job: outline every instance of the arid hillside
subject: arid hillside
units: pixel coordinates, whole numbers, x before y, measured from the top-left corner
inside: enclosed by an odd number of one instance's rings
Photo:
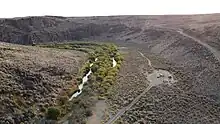
[[[45,109],[56,104],[58,97],[63,91],[67,91],[71,87],[73,88],[77,86],[76,77],[80,67],[85,60],[85,54],[81,52],[70,50],[56,50],[47,48],[43,48],[28,46],[23,46],[10,44],[1,42],[0,45],[0,102],[0,124],[7,123],[6,119],[11,123],[31,122],[36,115],[40,115]]]
[[[43,42],[59,41],[70,40],[78,40],[87,38],[91,38],[95,36],[105,36],[105,38],[122,38],[122,36],[128,36],[123,38],[123,40],[129,40],[131,36],[134,37],[138,37],[138,35],[142,34],[145,29],[151,29],[146,32],[153,37],[157,37],[159,35],[158,33],[154,34],[154,32],[157,32],[156,28],[162,28],[166,31],[169,29],[183,29],[187,31],[194,31],[199,36],[205,33],[211,37],[217,38],[218,30],[218,26],[220,19],[220,14],[210,14],[208,15],[172,15],[150,16],[146,16],[142,15],[138,16],[118,16],[96,17],[62,17],[54,16],[32,17],[26,17],[7,19],[0,19],[0,41],[7,42],[22,44],[29,44]],[[113,35],[117,33],[117,36]]]

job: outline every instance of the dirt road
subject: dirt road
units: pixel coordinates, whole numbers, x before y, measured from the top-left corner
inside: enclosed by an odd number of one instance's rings
[[[148,65],[153,68],[152,65],[151,61],[146,57],[145,58],[144,54],[139,51],[138,51],[140,55],[144,58],[148,60]]]
[[[175,31],[182,35],[183,36],[187,37],[195,41],[203,46],[209,50],[220,63],[220,52],[211,46],[195,37],[188,34],[182,31],[184,30],[181,29],[171,28],[158,25],[154,27],[169,29],[167,30],[170,30]]]
[[[137,103],[138,100],[147,92],[151,89],[152,85],[150,85],[139,95],[127,106],[118,111],[118,113],[111,118],[109,119],[111,120],[107,120],[109,121],[105,124],[112,124],[113,123],[120,117],[128,110],[136,103]]]
[[[193,39],[193,40],[207,48],[210,52],[212,52],[216,59],[220,62],[220,52],[218,51],[214,48],[207,44],[208,43],[203,42],[200,40],[194,37],[189,35],[190,34],[187,34],[180,30],[177,31],[177,32],[186,37]]]

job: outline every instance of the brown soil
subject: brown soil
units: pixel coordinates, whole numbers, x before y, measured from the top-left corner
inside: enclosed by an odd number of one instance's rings
[[[99,100],[95,105],[93,108],[93,115],[92,116],[88,118],[87,124],[102,124],[102,119],[104,115],[106,107],[107,107],[105,101],[103,100]]]

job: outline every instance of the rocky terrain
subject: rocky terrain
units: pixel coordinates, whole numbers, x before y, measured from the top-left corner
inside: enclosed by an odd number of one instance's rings
[[[125,51],[125,60],[122,65],[114,87],[112,95],[108,97],[107,101],[109,114],[107,116],[106,121],[110,118],[122,108],[126,106],[130,103],[148,86],[147,75],[152,72],[152,68],[149,68],[146,60],[138,52],[143,53],[147,58],[151,60],[154,69],[162,68],[171,72],[178,81],[173,86],[160,85],[151,89],[144,95],[128,110],[119,118],[118,123],[205,123],[220,123],[220,92],[219,94],[220,87],[219,83],[220,75],[220,49],[219,32],[220,14],[211,14],[207,15],[186,15],[182,16],[176,15],[150,16],[120,16],[98,17],[55,17],[51,16],[39,17],[30,17],[7,19],[0,19],[0,41],[21,44],[28,44],[52,42],[60,42],[72,40],[86,40],[109,41],[115,43],[122,48],[128,48],[121,51]],[[2,113],[1,116],[6,115]]]
[[[23,46],[10,44],[1,42],[0,45],[0,110],[0,124],[11,123],[16,123],[16,124],[21,122],[26,123],[31,121],[33,117],[38,116],[42,113],[49,107],[55,105],[57,101],[57,97],[61,94],[63,90],[67,90],[67,88],[76,86],[76,75],[81,65],[85,58],[85,54],[81,52],[70,50],[58,50],[46,48],[41,48],[29,46]]]

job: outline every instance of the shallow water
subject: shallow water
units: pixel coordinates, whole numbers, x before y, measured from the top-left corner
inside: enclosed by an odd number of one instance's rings
[[[70,101],[75,97],[76,97],[82,93],[82,90],[84,85],[88,80],[88,76],[92,73],[91,68],[90,70],[86,75],[86,76],[83,77],[82,82],[78,87],[80,91],[81,92],[77,92],[73,94],[69,100]],[[91,67],[91,63],[90,66]]]
[[[117,63],[113,57],[113,66],[114,68],[117,64]]]
[[[71,101],[74,97],[76,97],[82,93],[82,90],[79,91],[81,92],[77,92],[73,94],[69,100]]]
[[[82,82],[78,87],[78,88],[80,91],[81,92],[77,92],[73,94],[69,100],[70,101],[75,97],[76,97],[82,93],[82,91],[84,84],[88,81],[88,77],[92,72],[91,68],[93,65],[93,63],[91,63],[90,66],[90,71],[82,78]],[[113,66],[114,68],[117,64],[117,63],[113,57]],[[97,59],[99,58],[95,58],[95,61],[99,60]]]
[[[82,93],[82,91],[84,84],[88,81],[88,77],[92,72],[92,71],[90,67],[90,71],[82,78],[82,82],[78,87],[78,88],[80,91],[81,92],[77,92],[73,94],[69,100],[70,101],[75,97],[76,97]],[[91,67],[93,66],[93,63],[91,63],[90,66]],[[97,58],[94,60],[97,61]]]

